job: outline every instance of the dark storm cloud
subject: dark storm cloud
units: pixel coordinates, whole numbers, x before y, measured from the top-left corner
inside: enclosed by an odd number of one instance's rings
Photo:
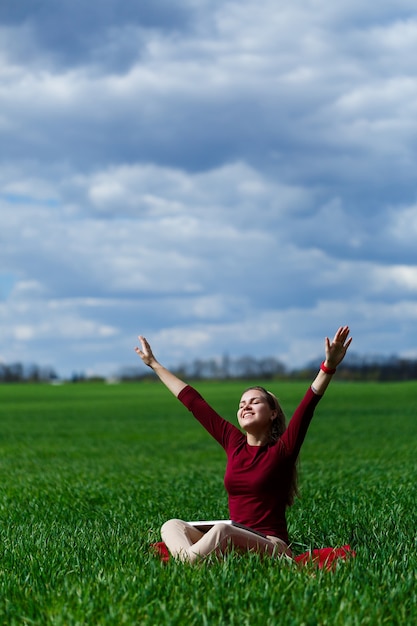
[[[193,12],[187,3],[173,3],[166,0],[155,0],[148,2],[129,0],[118,2],[107,0],[92,3],[81,0],[18,0],[3,0],[0,6],[0,22],[13,29],[15,44],[9,52],[11,57],[30,64],[40,59],[60,67],[71,67],[91,64],[104,67],[108,71],[126,71],[132,63],[140,57],[142,49],[146,42],[144,31],[148,29],[156,29],[166,34],[172,32],[187,31],[192,21]]]

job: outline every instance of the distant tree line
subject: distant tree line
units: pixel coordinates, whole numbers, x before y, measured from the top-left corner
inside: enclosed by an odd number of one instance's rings
[[[201,380],[205,379],[220,380],[234,379],[239,380],[288,380],[313,379],[320,365],[321,359],[314,360],[305,366],[290,370],[279,360],[273,357],[256,358],[251,356],[232,358],[226,355],[219,359],[196,359],[188,363],[183,363],[170,369],[180,377],[186,380]],[[361,356],[349,354],[338,369],[337,380],[356,381],[373,381],[377,382],[417,380],[417,359],[406,359],[397,357]],[[41,367],[35,364],[27,365],[20,363],[8,364],[0,363],[0,383],[27,382],[51,382],[58,381],[60,377],[52,367]],[[123,381],[136,381],[154,378],[155,374],[141,366],[129,366],[122,369],[112,378]],[[89,377],[80,372],[73,374],[69,381],[76,383],[104,379],[99,376]]]
[[[226,356],[221,359],[197,359],[189,363],[184,363],[171,369],[179,376],[187,380],[211,379],[216,380],[234,379],[251,380],[255,379],[268,380],[290,380],[311,379],[316,375],[322,359],[313,360],[306,366],[290,370],[280,361],[273,357],[256,358],[251,356],[245,356],[234,359]],[[338,369],[338,379],[349,381],[404,381],[417,379],[417,359],[406,359],[393,356],[388,357],[370,356],[360,356],[352,354],[347,356]],[[137,380],[154,377],[152,372],[136,367],[125,367],[119,373],[118,378],[122,380]]]
[[[13,382],[51,382],[57,379],[58,377],[54,369],[50,367],[41,367],[35,364],[26,365],[21,363],[5,364],[0,362],[0,382],[6,383]]]

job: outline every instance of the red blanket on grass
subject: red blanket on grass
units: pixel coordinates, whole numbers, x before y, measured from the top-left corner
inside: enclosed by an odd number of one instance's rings
[[[347,558],[356,556],[356,554],[348,544],[339,548],[331,548],[331,547],[316,549],[302,553],[294,558],[294,561],[302,565],[312,564],[316,566],[320,569],[326,568],[329,572],[334,569],[338,560],[346,560]],[[164,542],[157,542],[150,545],[163,562],[168,562],[170,558],[170,554]]]

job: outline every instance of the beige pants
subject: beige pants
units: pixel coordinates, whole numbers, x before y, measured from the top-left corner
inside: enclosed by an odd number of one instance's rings
[[[210,554],[222,554],[231,547],[240,551],[252,551],[264,553],[270,556],[276,556],[284,554],[291,557],[291,550],[282,540],[273,536],[262,537],[244,529],[225,523],[216,523],[206,534],[186,522],[178,519],[171,519],[164,524],[161,529],[161,535],[171,554],[178,559],[193,563]]]

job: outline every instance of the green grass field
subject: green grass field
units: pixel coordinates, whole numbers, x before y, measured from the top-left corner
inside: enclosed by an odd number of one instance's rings
[[[172,561],[163,565],[149,549],[150,542],[159,541],[159,526],[170,517],[196,518],[227,517],[227,503],[223,487],[224,453],[174,397],[157,383],[115,385],[89,384],[55,386],[39,385],[0,385],[0,623],[9,625],[28,624],[57,625],[203,625],[251,626],[312,625],[351,626],[417,624],[416,460],[417,442],[417,383],[387,384],[345,384],[334,382],[317,410],[301,454],[300,475],[301,497],[287,515],[295,554],[310,548],[351,544],[357,558],[339,564],[335,572],[320,571],[279,560],[260,559],[257,555],[230,555],[221,561],[192,566]],[[238,399],[246,384],[200,382],[197,387],[224,416],[234,421]],[[280,383],[267,386],[277,392],[288,416],[307,387],[302,383]]]

